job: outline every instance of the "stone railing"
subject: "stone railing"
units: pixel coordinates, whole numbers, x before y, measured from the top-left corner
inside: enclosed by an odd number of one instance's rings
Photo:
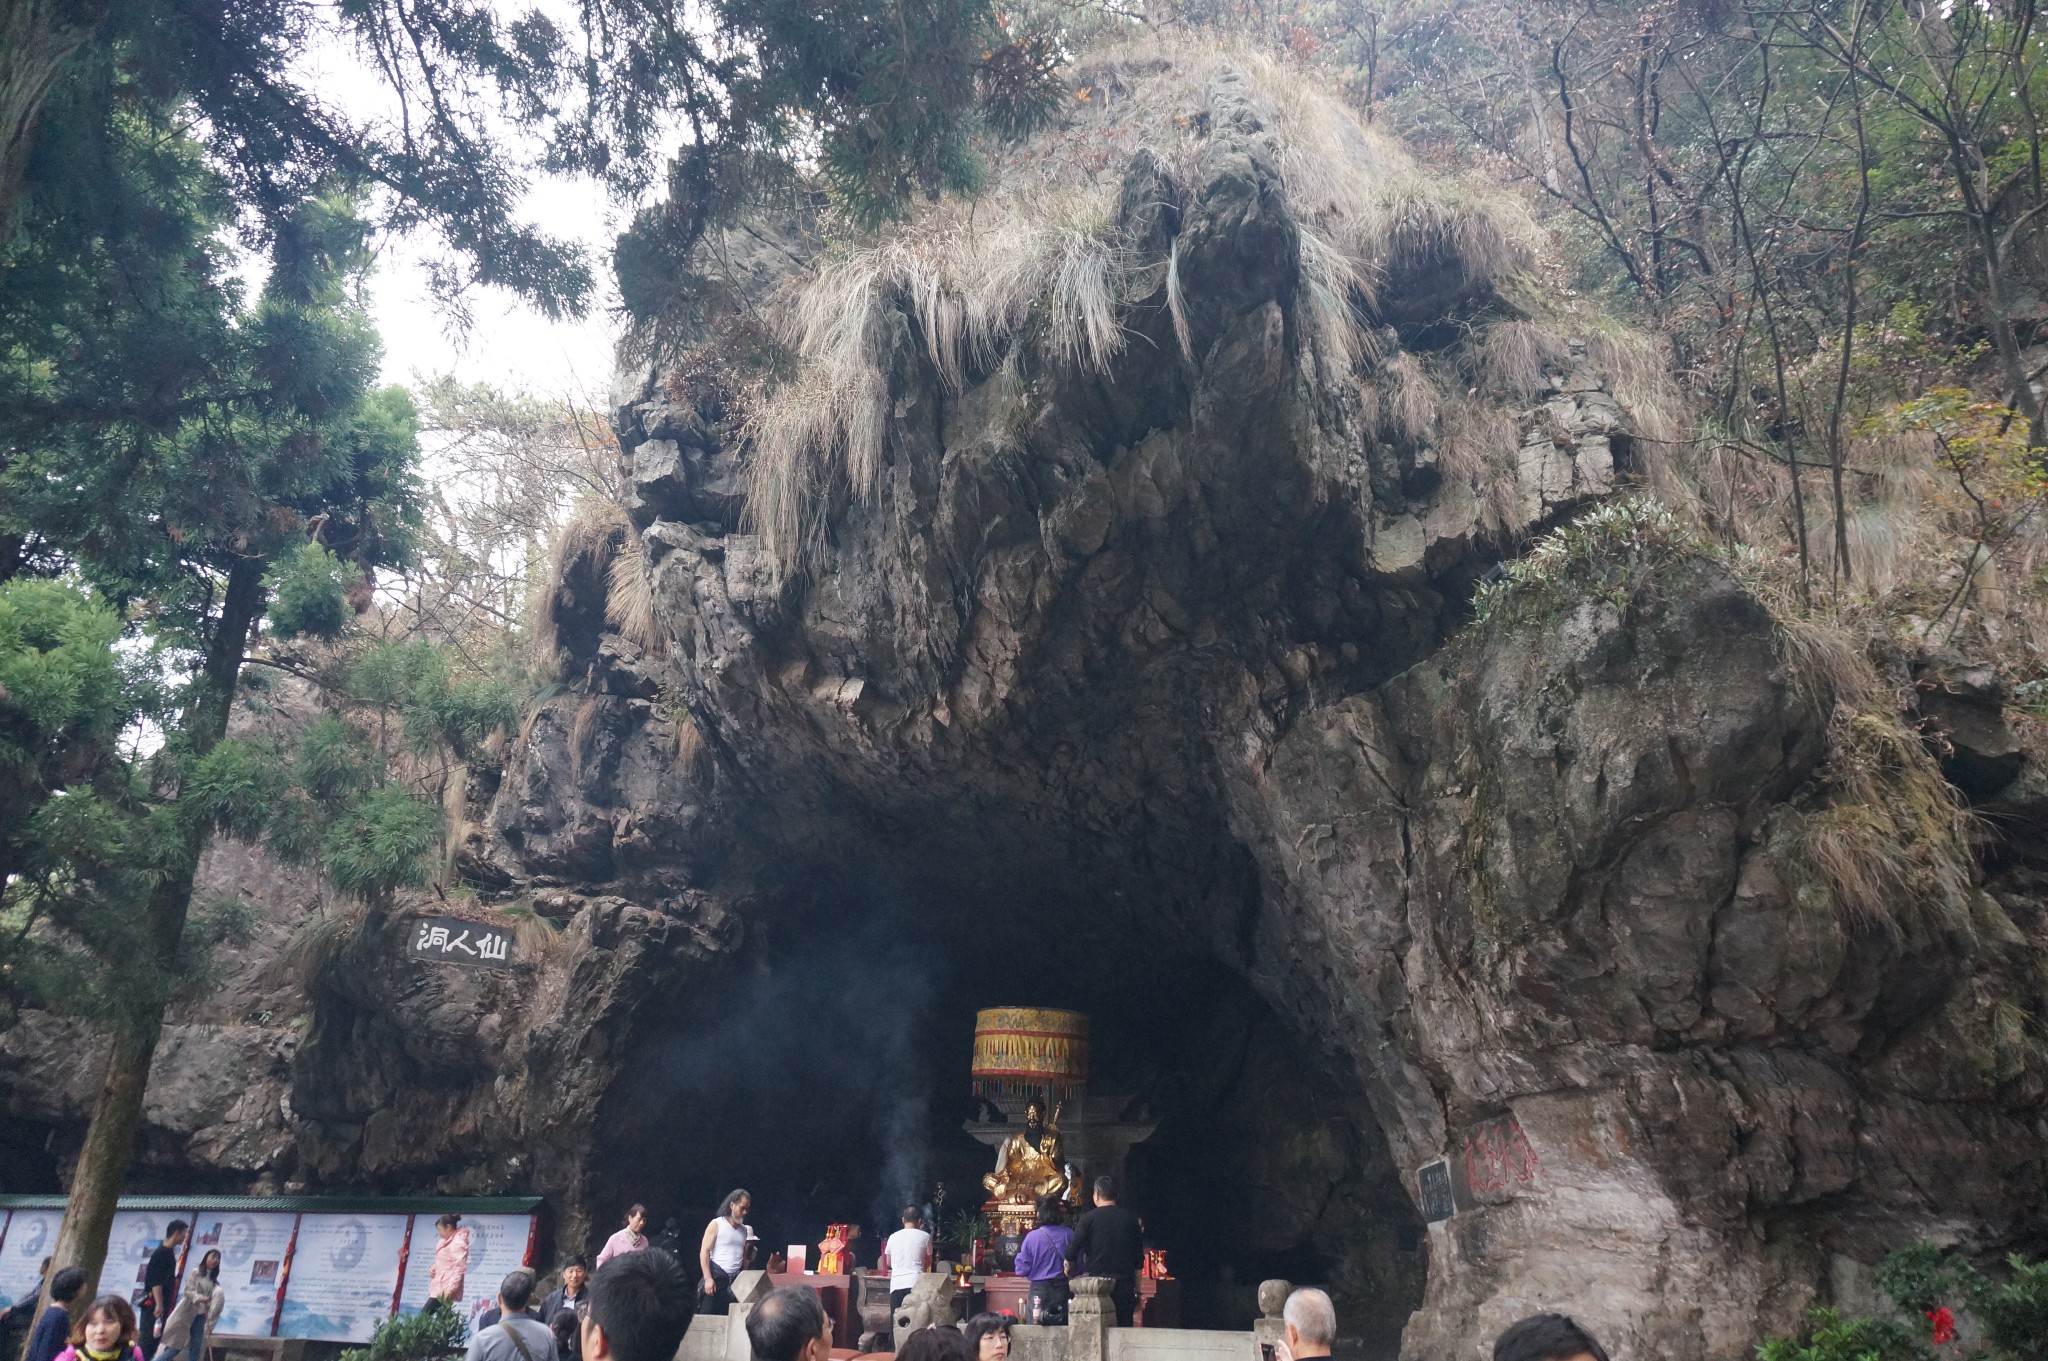
[[[1108,1279],[1084,1277],[1074,1280],[1067,1326],[1018,1324],[1011,1327],[1011,1361],[1268,1361],[1262,1349],[1280,1340],[1281,1310],[1292,1286],[1283,1281],[1265,1281],[1257,1292],[1262,1316],[1249,1331],[1116,1327]],[[753,1361],[744,1328],[745,1317],[770,1287],[764,1272],[745,1272],[734,1281],[734,1303],[726,1316],[701,1316],[693,1320],[674,1361]],[[933,1319],[951,1320],[955,1285],[951,1273],[932,1273],[922,1276],[902,1308],[895,1312],[894,1345]],[[853,1340],[835,1338],[835,1346],[850,1346]]]

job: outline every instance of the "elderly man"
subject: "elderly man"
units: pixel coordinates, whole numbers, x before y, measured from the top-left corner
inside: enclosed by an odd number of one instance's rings
[[[1290,1294],[1283,1308],[1283,1337],[1278,1353],[1279,1361],[1308,1361],[1312,1358],[1327,1358],[1331,1356],[1336,1334],[1336,1320],[1333,1304],[1326,1292],[1315,1288],[1300,1288]]]
[[[524,1267],[509,1272],[502,1280],[498,1296],[499,1319],[493,1324],[479,1327],[469,1342],[465,1361],[551,1361],[555,1354],[555,1339],[551,1330],[527,1312],[536,1283],[535,1273]]]
[[[814,1288],[802,1286],[785,1286],[767,1293],[746,1317],[746,1329],[754,1361],[829,1361],[831,1348],[831,1323]]]

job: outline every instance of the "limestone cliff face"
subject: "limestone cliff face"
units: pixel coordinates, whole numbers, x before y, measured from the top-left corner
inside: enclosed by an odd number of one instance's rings
[[[1991,899],[1973,889],[1960,919],[1902,900],[1884,920],[1834,909],[1801,851],[1804,826],[1826,803],[1831,695],[1802,682],[1777,624],[1724,570],[1693,558],[1528,623],[1458,632],[1473,577],[1520,541],[1504,522],[1502,484],[1438,476],[1426,448],[1372,437],[1351,401],[1302,360],[1300,240],[1259,103],[1227,75],[1210,86],[1205,142],[1182,178],[1143,152],[1128,164],[1120,214],[1140,253],[1174,254],[1189,296],[1192,362],[1178,362],[1164,288],[1129,311],[1138,342],[1099,380],[1046,366],[946,389],[901,313],[890,346],[887,472],[876,502],[837,507],[828,554],[809,575],[781,574],[732,514],[740,450],[697,410],[647,387],[619,413],[639,482],[632,516],[655,590],[665,661],[604,641],[585,673],[627,719],[617,782],[535,783],[540,747],[499,796],[496,860],[508,874],[561,871],[570,848],[641,882],[716,883],[720,846],[796,866],[873,853],[948,859],[929,870],[965,894],[1019,865],[1099,902],[1145,904],[1145,932],[1235,969],[1358,1094],[1349,1121],[1377,1131],[1411,1195],[1417,1167],[1448,1157],[1460,1210],[1426,1237],[1427,1291],[1403,1341],[1411,1356],[1467,1354],[1536,1306],[1567,1307],[1628,1356],[1733,1357],[1855,1283],[1888,1246],[1928,1234],[1990,1246],[2041,1231],[2040,1068],[2008,1021],[2037,1007],[2034,946]],[[1505,503],[1535,533],[1630,476],[1633,424],[1579,353],[1520,414]],[[665,739],[681,708],[711,753],[692,789],[651,810],[627,795],[634,743]],[[1381,281],[1379,296],[1407,345],[1481,294],[1425,258]]]
[[[818,923],[807,904],[867,875],[988,957],[1054,940],[1104,997],[1162,956],[1201,961],[1258,1005],[1241,1013],[1221,983],[1200,1011],[1254,1077],[1304,1055],[1310,1079],[1196,1075],[1191,1109],[1249,1092],[1217,1133],[1267,1150],[1246,1176],[1275,1190],[1251,1219],[1275,1252],[1311,1242],[1357,1310],[1396,1310],[1404,1356],[1475,1355],[1522,1313],[1561,1307],[1593,1327],[1617,1357],[1734,1358],[1817,1302],[1851,1299],[1886,1248],[1926,1235],[1990,1249],[2042,1235],[2039,879],[2048,794],[2004,727],[1996,682],[1940,657],[1897,665],[1948,748],[1948,774],[1998,818],[1981,850],[1989,875],[1935,906],[1900,890],[1877,911],[1840,911],[1806,850],[1833,798],[1837,714],[1764,607],[1713,560],[1684,553],[1529,618],[1470,625],[1472,583],[1539,533],[1642,476],[1640,429],[1583,345],[1554,356],[1535,394],[1481,393],[1513,426],[1501,458],[1458,471],[1426,440],[1381,433],[1374,384],[1341,382],[1307,356],[1302,242],[1267,105],[1227,71],[1205,86],[1190,155],[1126,157],[1117,214],[1140,266],[1171,263],[1124,311],[1131,343],[1098,375],[1031,355],[949,386],[907,308],[886,313],[887,427],[879,494],[831,504],[826,549],[808,571],[786,571],[740,517],[747,445],[718,396],[652,375],[626,392],[617,423],[635,479],[632,526],[658,635],[629,640],[603,622],[605,552],[573,560],[553,604],[573,681],[477,787],[462,869],[487,895],[522,896],[563,928],[539,963],[511,975],[427,975],[396,962],[388,922],[355,933],[275,1015],[175,1029],[154,1091],[183,1090],[187,1052],[246,1053],[248,1092],[151,1106],[153,1127],[224,1131],[157,1154],[159,1168],[264,1169],[307,1184],[543,1190],[563,1206],[565,1239],[587,1229],[636,1036],[709,1022],[751,937]],[[1500,299],[1446,251],[1397,257],[1377,285],[1383,375],[1407,353],[1440,353]],[[19,1032],[0,1041],[15,1116],[61,1123],[83,1100],[36,1067],[50,1052]],[[1415,1213],[1416,1170],[1445,1159],[1458,1212],[1425,1231]]]

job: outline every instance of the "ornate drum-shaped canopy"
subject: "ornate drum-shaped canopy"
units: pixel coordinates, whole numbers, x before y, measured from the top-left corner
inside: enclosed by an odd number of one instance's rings
[[[1086,1085],[1090,1059],[1090,1022],[1086,1014],[1056,1009],[1001,1007],[977,1012],[972,1072],[975,1094],[1010,1112],[1041,1096],[1055,1104]]]

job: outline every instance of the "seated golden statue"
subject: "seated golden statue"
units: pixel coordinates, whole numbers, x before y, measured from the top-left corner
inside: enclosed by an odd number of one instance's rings
[[[1063,1196],[1068,1184],[1060,1161],[1061,1143],[1056,1109],[1051,1123],[1042,1123],[1042,1107],[1034,1100],[1027,1107],[1024,1128],[1007,1139],[1000,1148],[995,1171],[983,1177],[983,1184],[997,1203],[1034,1205],[1042,1196]]]

